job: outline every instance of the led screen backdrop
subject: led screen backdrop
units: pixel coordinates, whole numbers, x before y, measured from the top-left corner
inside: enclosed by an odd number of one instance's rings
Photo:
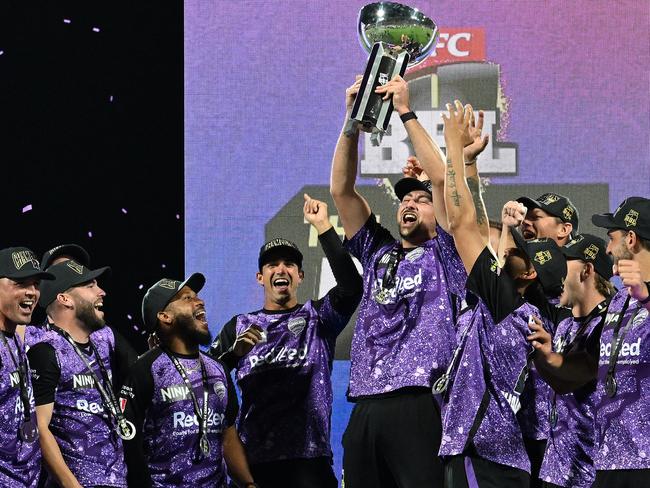
[[[283,236],[297,243],[305,255],[305,279],[299,294],[301,301],[324,294],[334,282],[314,232],[302,218],[302,192],[329,201],[328,184],[331,157],[344,115],[344,90],[365,67],[366,57],[356,37],[357,12],[367,1],[244,1],[236,2],[185,0],[185,185],[186,271],[204,271],[208,280],[203,293],[214,334],[233,315],[262,307],[263,294],[255,279],[258,248],[269,238]],[[649,10],[645,2],[561,1],[515,1],[486,2],[416,1],[409,3],[435,19],[441,32],[435,55],[408,73],[413,109],[438,143],[444,147],[440,114],[445,103],[457,97],[485,111],[491,142],[478,164],[486,183],[486,201],[491,218],[497,218],[504,201],[523,195],[534,197],[551,190],[568,195],[581,212],[581,231],[600,233],[591,226],[590,214],[613,209],[626,195],[650,196],[649,130],[650,86]],[[380,148],[362,141],[359,185],[384,225],[393,226],[397,209],[391,189],[410,150],[402,124],[395,118]],[[336,385],[332,443],[340,473],[340,436],[350,408],[345,399],[351,329],[349,325],[338,340],[335,368]],[[333,224],[339,225],[335,210],[330,204]]]

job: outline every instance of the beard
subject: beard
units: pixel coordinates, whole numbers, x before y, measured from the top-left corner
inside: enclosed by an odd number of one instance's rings
[[[617,265],[619,260],[623,259],[624,260],[632,260],[634,256],[627,247],[624,242],[620,242],[618,247],[612,253],[613,262]]]
[[[93,331],[99,330],[105,326],[105,320],[97,316],[96,310],[91,302],[83,300],[78,302],[76,308],[76,318],[83,323]]]
[[[196,326],[196,322],[193,316],[189,314],[176,315],[175,323],[179,336],[186,342],[190,344],[207,345],[211,344],[212,340],[212,337],[209,329],[205,331]]]

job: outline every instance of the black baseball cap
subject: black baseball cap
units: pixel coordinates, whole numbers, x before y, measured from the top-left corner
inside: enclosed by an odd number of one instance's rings
[[[413,191],[424,191],[432,195],[431,182],[429,181],[421,181],[416,178],[410,177],[406,177],[401,179],[395,184],[394,189],[396,195],[400,201],[404,198],[404,196]]]
[[[205,284],[206,279],[202,273],[194,273],[184,281],[175,280],[164,278],[160,280],[147,290],[142,302],[142,316],[145,327],[151,332],[156,329],[157,320],[157,314],[165,309],[171,300],[183,287],[187,286],[196,293],[198,294]]]
[[[41,261],[42,268],[47,269],[55,259],[61,256],[69,256],[75,260],[78,263],[86,267],[90,265],[90,257],[88,252],[82,247],[76,244],[63,244],[54,247],[43,254]]]
[[[110,273],[110,267],[104,267],[92,270],[74,260],[68,260],[48,267],[48,273],[51,273],[55,279],[51,281],[41,284],[39,304],[44,308],[51,304],[59,293],[63,293],[71,288],[84,284]]]
[[[53,280],[54,276],[48,272],[44,272],[34,254],[31,250],[25,247],[11,247],[0,250],[0,278],[7,278],[18,281],[30,278],[35,278],[45,280]]]
[[[592,216],[592,223],[596,226],[610,230],[617,229],[629,231],[631,230],[644,239],[650,239],[650,199],[639,197],[629,197],[622,202],[614,213],[596,214]]]
[[[526,197],[517,198],[517,202],[524,204],[528,210],[535,208],[539,208],[547,213],[560,219],[566,223],[571,223],[573,227],[572,231],[572,235],[578,234],[579,218],[578,211],[568,197],[554,193],[546,193],[534,199]]]
[[[297,264],[300,269],[302,269],[303,256],[296,245],[292,242],[283,238],[275,238],[265,243],[260,249],[258,260],[258,267],[260,271],[265,264],[278,257],[282,257],[290,259]]]
[[[562,291],[564,282],[567,272],[566,258],[555,241],[549,238],[542,238],[527,240],[516,230],[512,228],[512,234],[518,249],[519,249],[527,255],[537,273],[538,279],[546,295],[552,297],[556,297],[560,295]]]
[[[583,261],[592,263],[597,273],[607,281],[612,277],[612,261],[606,252],[607,245],[604,240],[596,236],[588,234],[580,234],[560,249],[567,259],[578,259]]]

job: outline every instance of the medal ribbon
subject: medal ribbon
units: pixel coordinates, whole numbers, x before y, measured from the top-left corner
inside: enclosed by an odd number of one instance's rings
[[[99,393],[105,406],[109,412],[115,419],[117,423],[117,430],[120,437],[127,440],[131,439],[135,433],[135,429],[131,427],[121,411],[113,390],[113,386],[107,371],[93,342],[89,339],[89,345],[94,356],[98,364],[103,378],[107,388],[105,388],[100,379],[96,374],[86,356],[68,332],[57,327],[57,330],[71,345],[73,349],[78,356],[84,363],[88,371],[93,378],[95,386]]]
[[[200,364],[203,390],[203,408],[201,409],[191,383],[188,377],[185,369],[181,363],[175,355],[169,351],[165,351],[180,375],[189,391],[193,404],[194,411],[199,421],[199,439],[205,438],[207,441],[208,399],[208,382],[206,369],[199,352],[198,360]]]
[[[14,341],[21,361],[18,361],[10,347],[4,332],[0,331],[0,337],[1,335],[5,346],[9,352],[13,363],[17,370],[19,378],[19,386],[21,402],[24,410],[23,412],[24,422],[30,422],[31,420],[29,395],[27,385],[27,363],[24,353],[21,357],[21,349],[18,340],[14,334]]]
[[[612,339],[610,343],[610,355],[607,373],[606,376],[606,381],[612,381],[615,375],[615,371],[621,347],[624,339],[636,315],[641,309],[641,307],[637,308],[633,313],[631,313],[624,325],[623,323],[623,319],[628,308],[631,296],[628,293],[628,295],[621,311],[617,322],[614,328]]]

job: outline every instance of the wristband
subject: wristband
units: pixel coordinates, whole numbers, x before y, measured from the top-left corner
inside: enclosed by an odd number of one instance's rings
[[[639,300],[639,303],[643,305],[648,304],[646,303],[650,302],[650,282],[645,282],[646,287],[649,294],[644,300]]]
[[[401,121],[404,123],[405,123],[409,120],[414,119],[418,120],[416,115],[412,110],[401,115],[400,116]]]

